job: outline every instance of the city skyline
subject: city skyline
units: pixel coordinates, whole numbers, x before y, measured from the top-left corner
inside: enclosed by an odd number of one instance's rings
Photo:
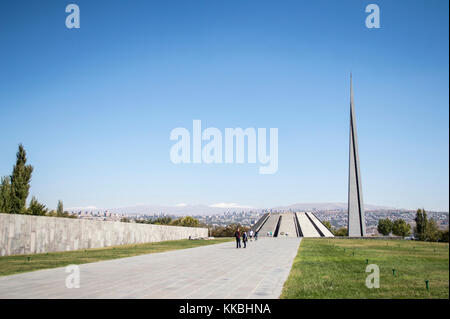
[[[172,206],[154,205],[139,205],[123,207],[97,207],[93,206],[81,207],[68,207],[64,209],[70,212],[104,212],[117,213],[129,215],[150,214],[165,214],[181,216],[198,216],[217,215],[236,212],[251,212],[274,211],[320,211],[324,212],[331,211],[339,211],[347,214],[348,202],[324,202],[322,203],[296,203],[291,205],[271,207],[261,207],[239,206],[232,205],[228,206],[206,205],[199,204],[195,205],[189,205],[185,204],[181,206],[179,205]],[[377,211],[416,212],[415,208],[390,207],[378,205],[364,204],[365,211]],[[448,214],[448,211],[441,211],[427,210],[430,212],[438,212]]]
[[[60,199],[66,207],[119,207],[146,204],[171,206],[200,204],[258,208],[283,206],[301,202],[346,202],[348,177],[348,73],[353,73],[360,159],[365,202],[390,207],[449,211],[448,68],[448,2],[377,1],[381,11],[381,29],[366,29],[364,5],[354,1],[340,3],[287,1],[282,7],[266,1],[222,3],[171,1],[167,3],[136,2],[133,6],[118,2],[106,6],[100,2],[77,1],[81,11],[81,29],[66,29],[64,6],[59,7],[50,2],[28,3],[8,2],[0,13],[0,40],[8,50],[0,50],[0,104],[2,123],[0,129],[0,177],[11,174],[18,143],[24,143],[30,165],[34,166],[30,194],[52,209]],[[175,164],[170,161],[170,131],[177,127],[190,127],[197,118],[207,127],[278,128],[279,144],[278,171],[272,175],[258,175],[256,164]]]

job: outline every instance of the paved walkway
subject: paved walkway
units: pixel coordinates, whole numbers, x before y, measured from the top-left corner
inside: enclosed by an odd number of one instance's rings
[[[66,288],[66,277],[71,274],[65,272],[65,267],[0,277],[0,298],[172,298],[176,299],[183,298],[278,298],[289,273],[301,239],[297,238],[261,238],[254,242],[250,242],[246,249],[236,249],[233,242],[160,253],[151,254],[80,265],[80,288]]]

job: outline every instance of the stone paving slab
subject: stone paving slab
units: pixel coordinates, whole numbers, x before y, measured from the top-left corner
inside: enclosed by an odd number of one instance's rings
[[[261,238],[256,241],[249,242],[247,248],[235,249],[235,242],[144,255],[80,265],[80,288],[66,288],[66,278],[69,274],[64,267],[0,277],[0,298],[109,298],[172,298],[176,299],[215,298],[225,299],[230,298],[278,298],[281,293],[282,287],[288,276],[302,238]]]

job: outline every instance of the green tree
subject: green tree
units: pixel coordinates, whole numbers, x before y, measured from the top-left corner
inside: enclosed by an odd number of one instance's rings
[[[153,224],[162,225],[166,225],[171,223],[172,222],[172,218],[168,217],[159,217],[154,220],[150,222]]]
[[[13,172],[11,176],[11,205],[12,207],[11,212],[17,214],[26,213],[26,200],[28,196],[29,192],[32,170],[33,172],[33,167],[30,165],[26,165],[27,160],[26,157],[26,152],[22,144],[19,144],[19,148],[16,155],[16,164],[14,165]]]
[[[395,220],[392,227],[392,231],[394,235],[405,237],[411,235],[411,225],[407,224],[403,219],[397,219],[399,220]]]
[[[59,200],[57,206],[56,214],[58,217],[62,217],[64,216],[64,212],[63,203],[61,200]]]
[[[68,213],[70,212],[64,211],[63,202],[60,200],[59,199],[57,206],[57,210],[55,211],[51,211],[46,215],[51,216],[57,217],[74,218],[78,218],[77,215],[73,214]]]
[[[42,216],[47,214],[48,210],[45,206],[44,204],[39,203],[35,197],[33,196],[31,200],[30,204],[28,208],[27,213],[31,215],[38,215]]]
[[[50,210],[52,211],[48,211],[46,214],[46,216],[53,217],[57,217],[57,214],[55,210]]]
[[[12,195],[10,179],[9,175],[1,178],[0,191],[0,213],[11,213],[12,211],[11,195]]]
[[[135,222],[141,224],[151,224],[149,220],[141,219],[135,219]]]
[[[322,222],[324,226],[328,228],[328,231],[329,229],[332,233],[332,226],[330,222],[331,221],[324,221]]]
[[[448,229],[440,232],[439,241],[444,242],[449,242],[449,228],[446,228]]]
[[[426,211],[423,209],[418,209],[416,213],[415,221],[416,223],[414,230],[415,237],[419,240],[426,240],[426,233],[428,221]]]
[[[196,219],[190,216],[186,216],[172,221],[171,220],[170,225],[180,226],[191,227],[199,227],[200,225],[199,221]]]
[[[348,236],[348,231],[347,227],[342,227],[340,228],[334,232],[334,235],[337,236]]]
[[[438,241],[440,237],[440,231],[438,226],[435,220],[431,219],[429,219],[427,223],[427,225],[425,233],[425,240],[430,241]]]
[[[385,236],[387,236],[391,233],[393,228],[393,224],[392,221],[387,218],[385,219],[380,219],[378,222],[378,224],[377,229],[379,233]]]
[[[239,228],[241,233],[246,232],[248,233],[251,227],[243,226],[240,224],[229,224],[231,225],[223,226],[217,226],[210,229],[210,232],[211,236],[216,237],[233,237],[235,232]]]

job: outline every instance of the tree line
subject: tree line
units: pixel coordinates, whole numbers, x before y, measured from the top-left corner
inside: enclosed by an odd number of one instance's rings
[[[327,227],[334,236],[348,236],[348,234],[347,227],[342,227],[338,229],[334,228],[331,224],[330,221],[324,221],[322,222],[325,227]]]
[[[199,220],[193,217],[189,216],[185,216],[177,219],[173,219],[170,217],[159,217],[155,219],[144,220],[142,219],[136,219],[135,222],[138,223],[146,224],[165,225],[177,226],[192,227],[205,227],[207,226],[199,222]],[[122,221],[129,222],[130,220],[125,217],[120,221]]]
[[[176,219],[172,219],[171,217],[159,217],[155,219],[149,220],[142,220],[136,219],[136,223],[163,225],[181,226],[188,227],[201,227],[208,228],[210,236],[215,237],[233,237],[235,232],[239,228],[241,232],[249,232],[250,227],[239,224],[232,224],[225,226],[213,226],[202,223],[197,219],[191,216],[187,216]],[[126,221],[130,221],[128,218]]]
[[[0,213],[33,215],[76,218],[76,216],[70,214],[64,210],[62,200],[58,201],[57,208],[56,210],[49,210],[45,205],[41,203],[33,196],[28,206],[26,205],[29,192],[33,169],[33,166],[27,164],[27,159],[26,152],[22,144],[19,144],[17,153],[16,154],[16,162],[13,168],[11,175],[1,177],[0,186]]]
[[[232,224],[225,226],[213,226],[202,223],[197,219],[191,216],[187,216],[176,219],[172,219],[171,217],[159,217],[155,219],[150,220],[136,219],[135,222],[144,224],[167,225],[177,226],[192,227],[201,227],[208,228],[210,236],[215,237],[233,237],[237,229],[239,228],[241,232],[249,232],[250,227],[239,224]],[[132,221],[125,217],[120,221],[129,222]]]
[[[415,220],[416,224],[413,230],[414,234],[414,239],[422,241],[434,241],[449,242],[449,229],[445,230],[440,230],[435,220],[427,217],[427,212],[423,209],[417,209]],[[387,236],[391,233],[398,236],[404,236],[402,237],[410,236],[412,232],[411,230],[411,226],[401,219],[396,220],[393,222],[387,218],[388,219],[379,219],[377,229],[380,234]]]
[[[229,224],[231,225],[223,226],[217,226],[210,228],[210,232],[211,236],[216,237],[233,237],[237,229],[239,229],[241,233],[245,232],[249,233],[250,229],[250,227],[241,225],[242,224]]]

